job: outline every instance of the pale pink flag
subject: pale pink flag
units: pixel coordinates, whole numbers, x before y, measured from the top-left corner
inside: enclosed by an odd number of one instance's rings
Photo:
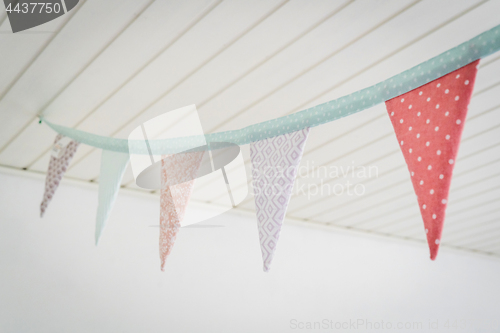
[[[45,188],[43,199],[40,206],[40,215],[42,218],[48,205],[52,199],[66,170],[76,151],[80,143],[62,135],[58,134],[55,139],[53,147],[51,151],[51,155],[48,170],[46,177]]]
[[[270,267],[278,241],[282,225],[290,199],[299,164],[301,160],[306,140],[309,132],[309,127],[302,130],[251,143],[250,148],[254,193],[260,243],[263,261],[263,269],[266,273]]]
[[[202,158],[205,152],[201,152],[181,153],[163,157],[161,169],[160,216],[160,234],[159,247],[161,263],[161,270],[164,271],[166,259],[171,252],[178,232],[180,228],[192,191],[195,179],[201,164]]]

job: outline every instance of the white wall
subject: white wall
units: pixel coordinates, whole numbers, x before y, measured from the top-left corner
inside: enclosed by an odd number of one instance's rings
[[[315,329],[314,332],[342,331],[334,326],[368,319],[374,326],[392,324],[394,332],[428,331],[429,321],[439,325],[442,332],[499,332],[500,294],[500,261],[493,259],[442,249],[436,263],[429,260],[427,246],[365,237],[286,224],[282,233],[277,253],[270,273],[263,273],[256,225],[253,219],[235,214],[227,214],[202,224],[225,226],[216,228],[183,228],[164,273],[160,272],[158,253],[158,228],[149,226],[158,224],[159,200],[121,193],[99,247],[94,247],[94,222],[97,200],[96,189],[62,184],[43,219],[38,218],[43,186],[43,180],[0,174],[0,332],[304,332],[308,330],[298,328],[299,323],[333,320],[333,329]],[[422,322],[422,329],[397,330],[397,322]],[[468,326],[463,329],[445,329],[446,320],[459,320],[458,324]],[[360,325],[351,331],[371,331]]]

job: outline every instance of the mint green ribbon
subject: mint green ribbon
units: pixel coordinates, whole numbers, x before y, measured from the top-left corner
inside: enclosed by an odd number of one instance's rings
[[[156,155],[177,153],[197,146],[201,146],[211,142],[227,142],[242,145],[257,141],[319,125],[342,118],[369,108],[417,88],[460,68],[476,60],[497,52],[500,48],[500,25],[499,25],[427,61],[377,84],[354,93],[307,109],[296,113],[271,120],[248,126],[241,129],[210,134],[203,136],[182,137],[173,139],[153,140],[149,141],[152,153]],[[54,124],[42,118],[45,123],[57,132],[85,144],[106,150],[136,154],[149,154],[142,142],[101,136]]]

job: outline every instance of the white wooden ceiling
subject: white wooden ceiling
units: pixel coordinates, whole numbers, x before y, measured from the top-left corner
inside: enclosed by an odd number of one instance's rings
[[[12,34],[4,10],[0,15],[0,166],[36,172],[46,172],[50,149],[55,133],[45,125],[38,125],[37,114],[43,113],[52,122],[103,135],[125,138],[140,123],[162,113],[190,104],[196,104],[205,133],[238,128],[291,113],[362,89],[409,68],[500,24],[500,0],[370,0],[288,1],[280,0],[250,1],[192,0],[186,1],[146,0],[80,0],[79,5],[69,13],[51,22],[24,32]],[[292,219],[424,242],[425,234],[410,179],[384,106],[380,105],[355,115],[313,129],[308,140],[302,163],[317,166],[376,166],[379,176],[363,179],[341,177],[322,179],[330,184],[362,183],[366,190],[364,196],[332,195],[317,196],[299,193],[292,197],[287,216]],[[442,245],[500,257],[500,55],[495,54],[482,60],[454,175]],[[100,150],[81,145],[65,177],[98,182]],[[123,179],[123,187],[139,190],[129,169]],[[238,209],[254,210],[253,198],[250,194]],[[321,183],[319,178],[299,177],[298,184]],[[248,145],[243,148],[248,169]]]

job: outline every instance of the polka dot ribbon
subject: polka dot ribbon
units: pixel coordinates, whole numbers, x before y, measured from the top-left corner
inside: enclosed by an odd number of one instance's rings
[[[204,136],[196,136],[153,140],[149,142],[152,153],[160,155],[178,153],[196,146],[202,146],[209,142],[229,142],[239,145],[243,145],[316,126],[342,118],[364,110],[422,86],[449,73],[475,61],[500,50],[500,25],[499,25],[451,49],[416,66],[379,83],[346,96],[289,115],[255,124],[240,129],[208,134]],[[142,141],[122,139],[102,136],[51,123],[42,117],[40,119],[57,132],[88,145],[103,149],[134,154],[149,154]]]
[[[435,260],[440,245],[453,169],[455,164],[462,132],[475,80],[479,59],[457,70],[414,90],[387,101],[386,106],[400,146],[409,170],[425,228],[431,259]]]

